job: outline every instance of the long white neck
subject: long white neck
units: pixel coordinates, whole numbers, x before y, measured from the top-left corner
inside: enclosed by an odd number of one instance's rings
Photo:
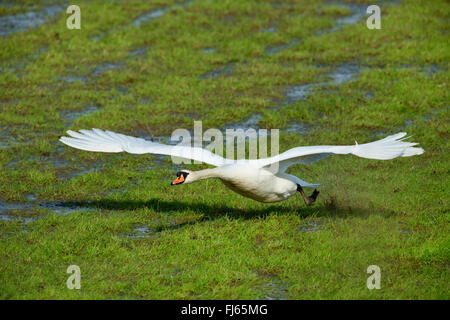
[[[196,171],[191,172],[189,175],[190,181],[188,182],[192,182],[210,178],[218,178],[220,177],[220,173],[218,172],[218,168],[215,168],[211,169],[207,169]]]

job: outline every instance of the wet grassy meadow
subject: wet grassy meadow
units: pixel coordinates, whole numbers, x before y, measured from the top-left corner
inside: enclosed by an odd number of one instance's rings
[[[269,1],[168,0],[146,1],[76,1],[81,10],[81,30],[67,30],[66,1],[0,1],[0,298],[7,299],[449,299],[449,230],[449,30],[450,6],[448,1],[381,1],[381,30],[371,30],[366,27],[366,8],[372,1],[309,1],[305,0]],[[420,156],[383,161],[336,155],[309,166],[295,165],[287,171],[307,181],[321,183],[318,203],[306,208],[300,195],[276,204],[261,204],[229,191],[219,181],[209,180],[174,188],[169,185],[179,168],[202,169],[208,165],[174,165],[167,156],[90,153],[69,148],[58,141],[66,130],[101,128],[167,143],[173,130],[180,128],[192,129],[195,121],[201,121],[203,128],[280,128],[280,152],[302,145],[363,143],[405,130],[426,152]],[[81,290],[69,290],[66,286],[68,265],[81,267]],[[366,284],[370,264],[381,268],[381,290],[369,290]]]

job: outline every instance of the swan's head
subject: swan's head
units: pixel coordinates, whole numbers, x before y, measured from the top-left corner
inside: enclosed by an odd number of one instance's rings
[[[179,184],[192,182],[189,176],[192,172],[187,170],[183,170],[176,173],[177,177],[172,183],[171,181],[171,185],[177,185]]]

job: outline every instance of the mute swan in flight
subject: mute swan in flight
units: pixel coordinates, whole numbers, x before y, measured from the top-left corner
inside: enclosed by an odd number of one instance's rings
[[[98,129],[79,130],[80,133],[69,130],[67,134],[72,137],[61,137],[60,141],[67,145],[78,149],[96,152],[108,152],[115,153],[124,151],[133,154],[143,154],[147,153],[174,156],[203,162],[215,166],[215,168],[197,171],[183,170],[177,173],[177,178],[170,184],[174,185],[185,184],[209,178],[218,178],[230,189],[246,197],[262,202],[275,202],[284,200],[300,192],[307,206],[314,203],[319,193],[316,189],[311,196],[306,196],[302,187],[316,187],[320,184],[311,184],[285,172],[288,167],[295,164],[309,164],[320,160],[333,154],[352,154],[363,158],[385,160],[422,154],[425,150],[414,146],[419,143],[404,142],[406,133],[399,133],[371,143],[347,146],[311,146],[297,147],[275,156],[263,159],[245,160],[226,159],[205,149],[186,146],[172,146],[149,141],[143,139]]]

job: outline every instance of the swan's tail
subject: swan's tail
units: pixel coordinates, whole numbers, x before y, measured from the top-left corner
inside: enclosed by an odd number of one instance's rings
[[[410,137],[405,137],[406,133],[402,132],[387,137],[381,140],[369,143],[358,145],[357,142],[351,154],[364,158],[384,160],[392,159],[398,157],[405,157],[422,154],[424,151],[423,149],[418,147],[413,147],[419,143],[408,142],[402,141]]]

